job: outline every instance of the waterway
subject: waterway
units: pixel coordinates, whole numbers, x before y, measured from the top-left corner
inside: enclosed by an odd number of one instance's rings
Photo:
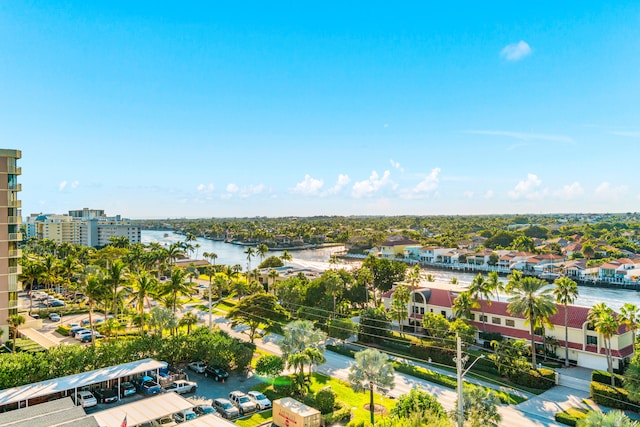
[[[590,307],[600,302],[604,302],[617,311],[625,302],[630,302],[640,306],[640,292],[635,290],[603,288],[580,286],[579,295],[575,304]],[[217,254],[216,264],[222,264],[233,265],[240,264],[245,272],[249,264],[245,253],[246,247],[202,238],[198,238],[193,244],[201,245],[190,255],[194,258],[203,259],[202,254],[206,252]],[[332,254],[343,251],[344,246],[304,250],[288,251],[293,258],[290,264],[296,267],[326,269],[330,267],[329,260]],[[143,244],[155,242],[166,245],[184,240],[185,236],[168,231],[148,230],[142,230],[141,240]],[[435,270],[425,272],[432,274],[438,282],[450,282],[452,278],[456,277],[461,288],[465,287],[470,284],[476,274],[457,271]],[[255,268],[260,262],[260,258],[256,257],[251,260],[251,268]],[[282,255],[282,251],[269,251],[265,257]],[[359,264],[359,260],[352,263],[341,265],[349,267]],[[499,299],[506,300],[506,296],[500,296]]]

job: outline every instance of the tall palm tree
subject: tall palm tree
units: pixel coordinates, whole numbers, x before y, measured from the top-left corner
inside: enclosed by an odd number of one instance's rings
[[[155,307],[150,310],[149,324],[158,334],[160,338],[162,338],[164,330],[169,329],[173,329],[178,326],[178,321],[174,313],[169,309],[161,307]]]
[[[279,277],[279,273],[277,270],[273,269],[271,269],[268,274],[269,283],[267,292],[271,292],[273,288],[273,285],[278,277]]]
[[[403,337],[403,328],[402,321],[408,319],[408,313],[407,306],[411,296],[409,289],[405,284],[398,285],[393,293],[393,299],[391,305],[390,313],[392,318],[398,321],[398,327],[400,332]]]
[[[59,261],[54,255],[48,254],[42,259],[41,268],[42,271],[41,276],[42,281],[48,289],[53,289],[60,279],[59,268]]]
[[[168,281],[164,283],[164,285],[161,291],[164,295],[168,295],[172,304],[172,309],[174,316],[177,311],[178,297],[185,295],[190,295],[192,289],[188,282],[185,280],[188,274],[186,270],[177,266],[172,271]]]
[[[197,316],[193,313],[189,312],[184,314],[177,324],[180,326],[186,326],[187,328],[187,334],[188,336],[191,332],[191,328],[192,326],[197,324],[199,320]]]
[[[489,307],[492,303],[491,298],[495,296],[497,291],[498,282],[494,281],[489,281],[480,273],[473,279],[473,280],[469,289],[470,294],[473,300],[477,301],[480,305],[482,317],[481,317],[484,333],[486,330],[486,321],[484,311],[484,305],[478,301],[484,300]]]
[[[260,243],[256,248],[256,252],[260,259],[261,264],[264,259],[269,250],[267,245],[263,243]]]
[[[166,247],[166,256],[169,262],[169,266],[170,270],[171,270],[177,259],[183,257],[185,253],[180,241],[175,243],[171,243],[167,249]]]
[[[549,323],[549,318],[558,311],[553,296],[552,289],[548,288],[546,281],[532,277],[525,277],[518,281],[510,290],[511,295],[508,300],[507,311],[512,315],[517,315],[524,316],[527,320],[524,322],[529,324],[530,328],[532,362],[532,369],[536,369],[535,327],[544,323]]]
[[[21,259],[21,272],[18,277],[18,280],[28,287],[29,291],[29,300],[30,304],[29,309],[29,314],[31,313],[33,306],[33,285],[40,280],[42,276],[42,268],[40,262],[35,257],[24,255]]]
[[[374,413],[375,409],[374,398],[374,389],[380,389],[387,390],[393,388],[395,376],[393,366],[387,354],[374,349],[366,349],[355,354],[355,363],[351,365],[348,377],[350,383],[355,392],[369,389],[370,399],[369,407],[370,409],[370,422],[374,426]]]
[[[576,299],[579,291],[576,282],[567,277],[560,277],[554,281],[555,287],[553,290],[556,302],[564,306],[565,339],[565,366],[569,368],[568,323],[568,305],[573,303]]]
[[[315,328],[310,320],[295,320],[286,325],[283,329],[283,337],[279,344],[283,357],[287,361],[287,365],[292,368],[297,375],[299,385],[302,386],[304,382],[304,367],[305,363],[310,363],[310,354],[307,350],[311,348],[316,348],[323,351],[325,342],[327,337],[326,333]]]
[[[405,281],[411,285],[411,292],[414,293],[421,280],[421,270],[419,265],[415,265],[412,269],[406,271]],[[410,307],[410,315],[414,315],[414,306],[412,297],[410,297],[411,306]]]
[[[148,310],[151,310],[151,306],[149,298],[158,291],[158,281],[146,271],[143,271],[136,275],[133,284],[134,291],[133,296],[130,302],[136,304],[136,309],[138,313],[141,325],[141,334],[144,335],[145,329],[145,318],[144,313],[145,303],[147,306]]]
[[[635,304],[631,303],[625,303],[620,309],[619,320],[620,318],[621,323],[626,325],[632,332],[632,341],[635,349],[636,341],[636,333],[640,324],[640,310]]]
[[[20,325],[24,324],[26,320],[23,316],[18,314],[10,315],[7,320],[8,324],[12,330],[13,336],[13,343],[12,352],[16,353],[16,342],[18,333],[18,329]]]
[[[602,335],[605,347],[608,367],[608,371],[611,377],[611,387],[615,386],[615,379],[613,373],[613,364],[611,352],[611,337],[615,335],[619,327],[618,320],[614,311],[603,302],[601,302],[593,306],[589,311],[587,319],[598,334]]]
[[[281,255],[280,258],[285,264],[286,266],[286,263],[291,261],[292,259],[292,257],[290,253],[286,250],[284,250]]]
[[[60,282],[67,291],[71,286],[73,280],[77,278],[77,275],[83,271],[84,267],[80,264],[75,256],[69,255],[60,262],[59,265]]]
[[[248,263],[247,271],[250,271],[251,269],[251,260],[255,255],[255,250],[252,246],[248,246],[246,250],[243,252],[247,255],[246,256]]]
[[[112,301],[112,311],[116,320],[118,316],[118,310],[120,299],[124,296],[121,291],[123,286],[129,281],[129,272],[125,263],[121,259],[117,259],[111,263],[106,272],[105,281],[111,291]]]
[[[95,306],[100,302],[110,299],[110,291],[99,274],[90,274],[81,278],[81,290],[87,298],[87,302],[89,311],[89,319],[90,329],[93,330],[94,326],[93,314]],[[91,337],[93,345],[96,342],[93,333]]]

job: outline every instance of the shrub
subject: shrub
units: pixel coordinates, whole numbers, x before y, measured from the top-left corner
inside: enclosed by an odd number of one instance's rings
[[[607,385],[611,385],[611,376],[609,372],[600,370],[592,370],[592,376],[591,381],[595,381]],[[614,374],[615,387],[623,387],[623,376],[618,374]]]
[[[70,331],[71,329],[69,326],[65,325],[60,325],[56,328],[56,332],[63,336],[69,336]]]
[[[528,372],[521,372],[516,375],[514,375],[509,379],[516,384],[531,388],[545,390],[549,389],[555,385],[555,371],[547,368],[540,368],[535,370],[529,368]]]
[[[488,341],[490,342],[496,340],[494,341],[502,342],[504,338],[500,333],[492,332],[479,332],[479,338],[483,340]]]
[[[332,412],[322,416],[324,420],[324,425],[329,425],[341,422],[350,418],[351,414],[351,406],[345,402],[341,401],[336,401],[335,408]]]
[[[451,350],[429,345],[417,344],[412,344],[409,348],[410,355],[421,360],[426,361],[430,359],[435,363],[442,364],[450,366],[454,366],[453,358],[455,352]]]
[[[566,410],[555,414],[555,421],[574,427],[577,425],[577,422],[585,418],[589,412],[588,410],[580,408],[569,408]]]
[[[622,388],[614,387],[594,381],[592,381],[590,385],[590,394],[594,401],[599,404],[613,408],[622,409],[626,409],[630,406],[628,398],[628,392]]]
[[[288,397],[292,396],[295,390],[295,379],[290,375],[285,375],[277,377],[275,381],[273,387],[275,392],[280,396]]]
[[[315,397],[316,405],[317,409],[321,411],[322,414],[326,414],[334,410],[336,395],[334,391],[330,387],[326,387],[321,390],[317,392]]]

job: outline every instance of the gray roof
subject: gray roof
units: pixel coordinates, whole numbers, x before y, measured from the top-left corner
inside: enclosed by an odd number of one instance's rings
[[[82,407],[75,406],[70,397],[64,398],[28,407],[15,410],[0,414],[0,425],[7,427],[38,427],[61,426],[98,427],[98,424],[94,418],[87,415]]]
[[[120,427],[125,417],[127,420],[127,424],[133,426],[192,408],[196,405],[174,392],[168,393],[160,394],[130,403],[118,406],[98,412],[93,415],[99,426],[104,427]]]
[[[0,390],[0,406],[35,398],[84,387],[105,381],[118,379],[119,378],[143,373],[147,371],[153,371],[166,366],[166,362],[162,362],[147,358],[137,361],[99,369],[82,373],[12,388]]]

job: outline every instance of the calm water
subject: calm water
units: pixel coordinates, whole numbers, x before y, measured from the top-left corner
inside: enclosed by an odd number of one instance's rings
[[[617,311],[625,302],[632,302],[640,307],[640,292],[631,290],[617,289],[604,289],[592,287],[580,287],[580,293],[575,305],[580,305],[590,307],[600,302],[604,302]],[[215,263],[231,265],[239,264],[243,267],[243,271],[247,270],[247,259],[244,253],[245,247],[207,239],[199,238],[191,244],[197,244],[201,245],[193,252],[192,257],[202,259],[203,252],[215,253],[219,256]],[[311,267],[325,269],[330,267],[329,260],[332,253],[342,251],[343,247],[328,248],[309,250],[289,251],[293,259],[290,264],[300,267]],[[153,230],[143,230],[141,237],[143,244],[157,242],[166,245],[184,240],[184,236],[170,232]],[[452,277],[456,277],[461,286],[470,284],[476,274],[454,271],[445,271],[438,270],[429,272],[439,281],[450,282]],[[261,262],[257,256],[251,259],[251,268],[255,268]],[[266,256],[280,256],[283,251],[269,251]]]

